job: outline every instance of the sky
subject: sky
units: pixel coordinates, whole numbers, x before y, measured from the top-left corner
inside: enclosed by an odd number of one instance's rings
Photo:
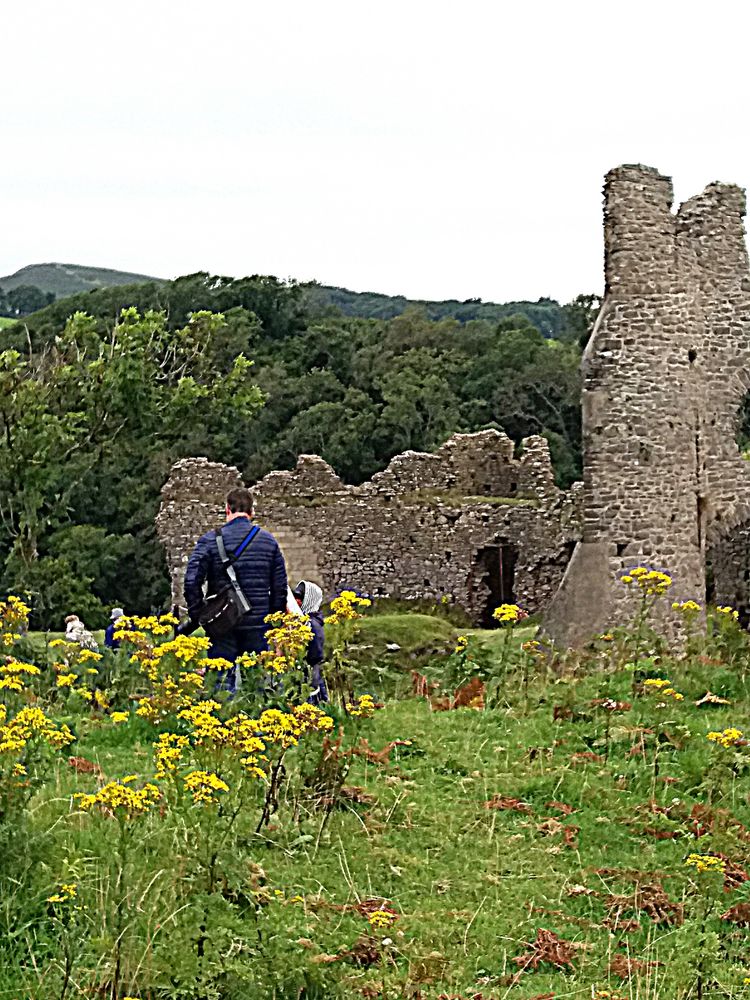
[[[631,0],[627,3],[478,0],[317,1],[175,0],[26,0],[4,8],[0,52],[0,275],[32,263],[54,261],[109,267],[166,277],[202,270],[227,275],[262,273],[417,298],[560,299],[602,290],[601,186],[606,171],[622,162],[646,163],[673,177],[678,203],[716,179],[750,186],[750,143],[747,58],[748,8],[721,0],[706,3]]]

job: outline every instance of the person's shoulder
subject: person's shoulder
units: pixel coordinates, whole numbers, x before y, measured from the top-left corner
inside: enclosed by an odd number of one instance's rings
[[[272,532],[260,525],[257,525],[258,529],[257,536],[259,541],[261,540],[274,545],[278,545],[278,542]]]
[[[212,528],[199,537],[196,543],[196,547],[197,546],[205,545],[210,543],[213,544],[215,540],[217,533],[216,529]]]

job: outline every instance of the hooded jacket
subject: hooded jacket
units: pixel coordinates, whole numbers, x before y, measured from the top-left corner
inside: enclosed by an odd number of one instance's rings
[[[251,606],[251,612],[243,618],[236,628],[253,628],[264,627],[264,619],[268,614],[287,610],[287,573],[283,556],[276,540],[270,532],[261,528],[233,565],[240,587]],[[203,585],[207,583],[206,594],[214,594],[230,583],[216,547],[216,530],[210,530],[199,539],[188,562],[184,583],[184,592],[190,618],[196,621],[204,598]],[[253,526],[253,521],[244,517],[238,517],[221,527],[222,535],[228,556],[238,548]]]

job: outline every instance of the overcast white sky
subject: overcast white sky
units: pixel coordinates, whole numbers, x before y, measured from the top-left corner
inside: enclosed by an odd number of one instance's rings
[[[602,287],[601,185],[604,172],[622,162],[644,162],[674,177],[677,201],[717,179],[750,185],[747,36],[750,16],[739,2],[544,2],[381,0],[377,3],[295,0],[127,0],[24,0],[3,9],[0,66],[0,275],[42,260],[94,264],[170,277],[197,270],[235,275],[261,273],[423,298],[535,299],[545,294],[563,300]]]

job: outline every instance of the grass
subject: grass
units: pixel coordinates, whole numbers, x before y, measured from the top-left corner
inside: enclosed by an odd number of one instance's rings
[[[8,317],[4,317],[0,316],[0,329],[12,326],[18,321]]]
[[[216,946],[221,975],[210,991],[194,985],[199,975],[185,945],[187,931],[176,915],[168,919],[169,942],[158,941],[160,892],[166,901],[171,871],[189,870],[188,860],[153,832],[140,845],[136,865],[154,873],[139,891],[138,929],[145,944],[127,986],[139,999],[271,997],[506,998],[513,1000],[571,997],[589,1000],[597,989],[630,1000],[695,999],[699,977],[702,997],[745,998],[746,946],[742,929],[718,918],[730,906],[750,901],[749,881],[725,892],[716,876],[697,874],[684,866],[687,855],[721,853],[742,869],[750,863],[750,780],[745,750],[724,752],[706,740],[706,733],[742,722],[750,706],[743,661],[723,665],[714,658],[669,663],[669,677],[682,702],[632,690],[633,672],[615,669],[605,653],[588,673],[539,673],[524,692],[516,674],[507,675],[494,708],[433,711],[425,698],[391,700],[358,730],[373,750],[403,740],[380,760],[356,757],[345,784],[352,791],[329,816],[305,811],[294,821],[293,780],[270,829],[257,836],[249,824],[239,854],[229,859],[222,900],[226,929]],[[96,780],[61,764],[32,804],[29,829],[40,853],[36,866],[17,874],[1,909],[2,929],[18,958],[35,949],[42,966],[49,941],[30,919],[12,906],[19,892],[44,898],[67,865],[80,869],[81,894],[94,912],[104,884],[93,860],[96,845],[84,822],[70,815],[70,792],[95,788]],[[108,778],[149,771],[151,735],[139,719],[117,730],[104,720],[77,718],[75,754],[96,763]],[[398,670],[456,636],[451,623],[428,616],[392,614],[365,619],[359,644],[380,661],[386,642],[399,642]],[[0,970],[0,997],[56,997],[34,985],[45,978],[25,959]],[[374,962],[365,955],[366,912],[384,905],[399,915],[394,927],[377,935]],[[539,966],[520,973],[515,957],[536,954],[530,947],[540,932],[551,932],[566,944],[540,950]],[[502,632],[470,633],[490,657],[499,655]],[[695,705],[709,689],[731,703]],[[91,953],[113,947],[105,936],[90,943]],[[665,667],[648,661],[645,673],[664,677]],[[353,740],[355,722],[336,715]],[[516,646],[534,631],[526,627],[514,636]],[[442,657],[436,657],[430,675],[440,677]],[[241,970],[262,968],[258,982]],[[617,976],[630,963],[630,981]],[[99,996],[81,989],[70,996]]]

